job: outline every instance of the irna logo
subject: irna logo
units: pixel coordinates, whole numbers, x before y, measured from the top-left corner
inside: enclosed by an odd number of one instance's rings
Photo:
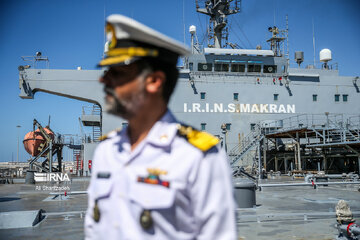
[[[67,173],[35,173],[34,176],[35,174],[34,178],[35,182],[57,182],[70,181],[70,179]]]

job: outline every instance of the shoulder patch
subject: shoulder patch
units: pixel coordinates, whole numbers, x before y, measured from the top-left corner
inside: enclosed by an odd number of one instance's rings
[[[204,132],[194,129],[190,126],[185,125],[181,124],[178,124],[178,135],[182,136],[183,137],[191,144],[204,152],[207,151],[217,144],[219,143],[219,139],[212,135],[206,132]]]
[[[117,134],[120,130],[118,129],[116,129],[106,134],[99,137],[98,139],[99,141],[103,141],[108,139],[112,137]]]

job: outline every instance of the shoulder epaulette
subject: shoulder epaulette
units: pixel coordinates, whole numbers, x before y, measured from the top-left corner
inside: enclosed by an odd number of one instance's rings
[[[112,137],[115,133],[116,136],[116,133],[120,131],[119,129],[114,129],[116,130],[111,131],[108,133],[103,135],[98,138],[99,141],[103,141],[108,139]]]
[[[218,144],[219,140],[219,139],[212,135],[206,132],[200,131],[195,129],[190,126],[189,126],[182,124],[178,124],[178,135],[182,136],[183,137],[191,144],[204,152],[207,151],[217,144]]]
[[[106,134],[101,136],[97,139],[100,141],[103,141],[107,139],[108,139],[108,134]]]

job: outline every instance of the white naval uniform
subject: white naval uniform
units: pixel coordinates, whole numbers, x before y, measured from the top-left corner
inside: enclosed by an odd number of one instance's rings
[[[88,190],[88,207],[85,222],[85,239],[92,239],[189,239],[236,239],[235,220],[235,210],[231,178],[228,164],[225,153],[218,145],[205,152],[190,144],[187,139],[178,134],[178,123],[169,110],[152,128],[146,138],[132,151],[126,129],[110,136],[97,147],[94,157],[91,181]],[[161,180],[169,182],[169,187],[153,184],[138,182],[138,177],[145,177],[149,175],[147,168],[154,168],[167,171],[167,174],[160,175]],[[147,230],[143,229],[140,223],[140,216],[144,209],[150,210],[154,226]],[[100,217],[98,223],[94,219],[94,208],[96,198]]]

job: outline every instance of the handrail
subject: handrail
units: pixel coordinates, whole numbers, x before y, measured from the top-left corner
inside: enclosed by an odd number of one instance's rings
[[[101,109],[98,105],[94,104],[93,106],[83,106],[82,109],[82,115],[101,115]]]
[[[270,122],[261,122],[255,125],[253,130],[237,144],[234,148],[229,151],[230,163],[233,166],[257,143],[263,139],[264,135],[288,131],[289,130],[294,130],[305,129],[305,136],[310,134],[315,135],[314,142],[307,144],[309,146],[333,144],[341,144],[356,143],[360,142],[360,115],[358,116],[349,117],[345,119],[343,114],[330,114],[302,114]]]
[[[275,120],[271,122],[267,122],[264,127],[264,122],[260,123],[265,130],[266,134],[271,134],[286,131],[292,129],[306,128],[319,129],[325,129],[323,128],[332,129],[343,129],[353,127],[360,128],[360,116],[356,116],[350,117],[345,122],[343,114],[301,114],[299,115],[293,116],[279,120]]]
[[[230,151],[229,156],[231,157],[230,161],[230,165],[232,166],[238,162],[242,157],[242,156],[250,150],[256,143],[262,139],[264,135],[262,133],[261,128],[259,124],[255,124],[254,128],[245,138],[245,140],[243,140],[236,146]]]

